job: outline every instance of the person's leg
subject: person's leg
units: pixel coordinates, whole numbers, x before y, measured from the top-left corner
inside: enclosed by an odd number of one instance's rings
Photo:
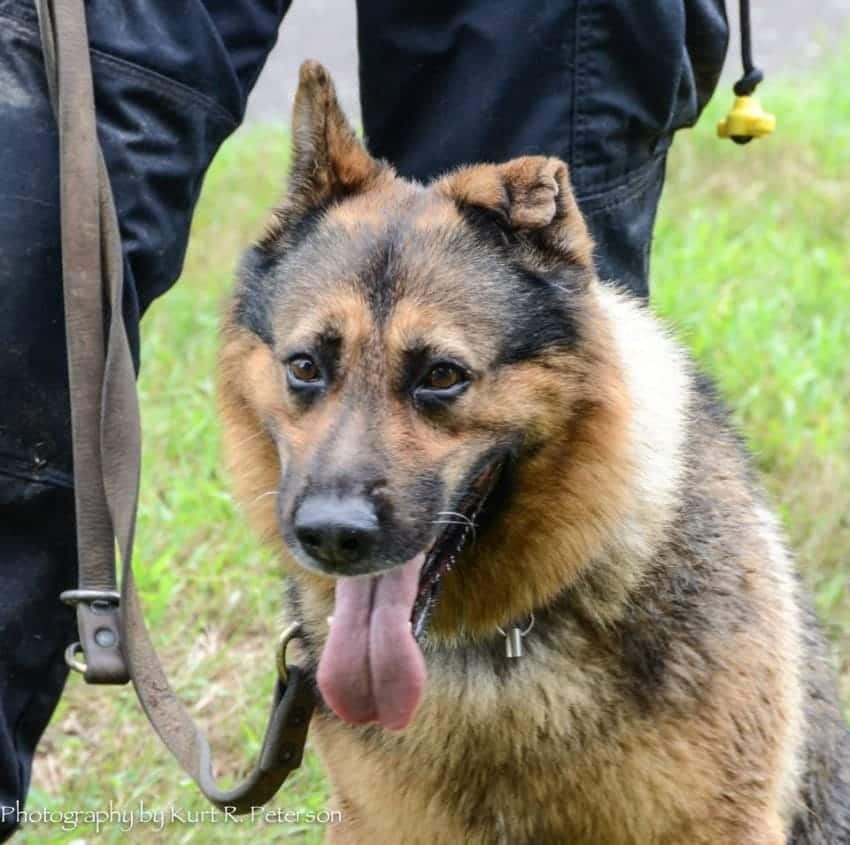
[[[601,277],[618,281],[644,297],[647,293],[648,258],[653,221],[663,182],[665,156],[675,130],[694,123],[715,86],[722,65],[728,36],[722,0],[520,0],[510,3],[490,3],[483,0],[438,0],[425,4],[401,4],[386,0],[358,0],[361,88],[364,131],[371,151],[395,164],[403,175],[425,180],[462,163],[505,160],[523,154],[555,154],[568,162],[579,201],[597,245],[596,258]]]
[[[56,705],[68,672],[62,656],[66,645],[76,639],[75,612],[58,601],[58,591],[72,588],[76,581],[73,491],[68,488],[13,479],[0,472],[0,644],[0,824],[0,841],[12,832],[29,783],[32,753]]]
[[[59,602],[58,594],[76,584],[69,410],[61,286],[56,125],[48,101],[33,0],[0,0],[0,338],[0,582],[0,841],[10,835],[27,791],[34,748],[55,706],[66,677],[63,650],[74,638],[74,613]],[[125,319],[138,358],[138,315],[176,280],[181,268],[191,217],[205,171],[217,147],[241,120],[247,95],[273,43],[288,0],[184,0],[176,6],[171,0],[87,0],[99,132],[118,208],[125,254]]]

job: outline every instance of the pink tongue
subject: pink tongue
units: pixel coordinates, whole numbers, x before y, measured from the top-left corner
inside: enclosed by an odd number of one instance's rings
[[[426,678],[424,658],[411,632],[409,623],[424,555],[420,554],[406,563],[384,574],[372,577],[340,578],[336,584],[334,613],[329,636],[319,663],[317,679],[323,698],[339,717],[353,723],[379,722],[384,728],[400,730],[408,725],[421,698]]]

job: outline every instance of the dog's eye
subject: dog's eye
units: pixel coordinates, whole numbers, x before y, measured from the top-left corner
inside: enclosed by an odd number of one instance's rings
[[[421,383],[420,388],[433,391],[446,391],[456,387],[466,381],[466,375],[460,368],[454,365],[445,363],[440,363],[431,368]]]
[[[320,377],[320,372],[318,366],[312,359],[307,356],[298,356],[291,359],[287,364],[287,368],[290,379],[296,382],[316,382]]]

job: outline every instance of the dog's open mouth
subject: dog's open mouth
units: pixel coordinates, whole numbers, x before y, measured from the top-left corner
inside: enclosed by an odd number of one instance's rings
[[[494,459],[466,487],[462,501],[430,548],[401,565],[375,576],[339,578],[336,582],[334,616],[318,668],[317,679],[323,698],[339,717],[354,724],[377,722],[389,729],[401,729],[409,725],[423,692],[426,679],[424,658],[417,642],[425,631],[436,601],[441,580],[455,563],[501,476],[504,462]]]
[[[461,504],[461,511],[446,513],[446,527],[439,535],[427,553],[420,573],[418,589],[410,621],[414,638],[419,641],[426,630],[438,596],[441,579],[450,571],[466,544],[470,534],[474,535],[479,517],[500,476],[504,461],[497,460],[487,466],[470,484]]]

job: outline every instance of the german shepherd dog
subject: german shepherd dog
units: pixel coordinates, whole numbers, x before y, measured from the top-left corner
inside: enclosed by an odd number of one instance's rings
[[[398,177],[389,165],[371,157],[343,117],[326,70],[310,61],[303,65],[294,110],[289,190],[262,239],[247,252],[223,331],[220,359],[220,410],[236,492],[260,532],[280,546],[288,571],[287,613],[304,624],[298,661],[314,673],[322,698],[311,731],[344,821],[330,829],[329,842],[397,845],[609,845],[757,845],[850,843],[850,738],[840,715],[833,670],[775,520],[758,489],[744,449],[707,382],[645,306],[595,277],[591,242],[562,161],[542,156],[462,168],[424,186]]]

